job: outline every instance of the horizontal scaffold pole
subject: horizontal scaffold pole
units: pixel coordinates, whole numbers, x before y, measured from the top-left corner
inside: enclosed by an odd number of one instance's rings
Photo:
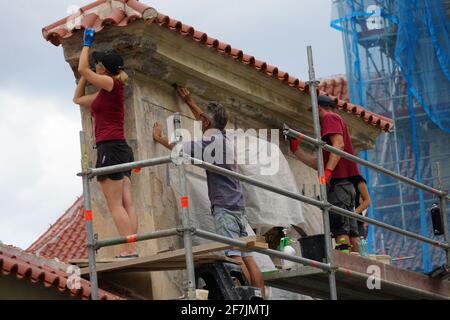
[[[105,247],[123,244],[132,243],[149,240],[163,238],[172,236],[179,235],[180,231],[174,228],[172,229],[164,230],[152,232],[147,234],[137,235],[132,235],[125,237],[120,237],[109,239],[101,240],[96,242],[95,247],[96,250],[101,249],[99,248]]]
[[[418,182],[407,177],[399,175],[394,172],[348,153],[341,150],[333,147],[320,140],[320,141],[285,126],[283,131],[284,135],[294,138],[299,138],[297,139],[303,140],[316,146],[321,145],[324,150],[328,151],[348,160],[352,161],[377,171],[401,181],[412,186],[416,187],[439,196],[445,196],[448,194],[444,191],[440,190],[434,188]]]
[[[155,166],[172,162],[170,155],[169,156],[161,157],[152,159],[133,162],[117,165],[106,167],[94,169],[90,169],[86,172],[79,173],[78,176],[86,175],[91,178],[98,176],[107,175],[120,172],[129,171],[135,169],[140,169],[148,167]]]
[[[330,265],[320,262],[304,258],[286,254],[276,250],[251,247],[247,247],[247,243],[243,241],[238,240],[221,236],[207,231],[197,229],[194,233],[197,236],[202,238],[227,244],[242,248],[247,248],[248,250],[279,258],[306,265],[321,269],[328,272],[331,272],[331,268]]]

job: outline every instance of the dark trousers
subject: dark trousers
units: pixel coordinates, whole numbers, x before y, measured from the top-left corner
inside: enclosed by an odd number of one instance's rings
[[[331,183],[327,187],[327,198],[329,203],[333,205],[349,211],[354,212],[354,207],[356,192],[352,183],[347,180],[337,180],[332,179]],[[359,237],[357,222],[356,220],[334,213],[330,212],[330,226],[333,237],[336,237],[344,235],[351,237]]]

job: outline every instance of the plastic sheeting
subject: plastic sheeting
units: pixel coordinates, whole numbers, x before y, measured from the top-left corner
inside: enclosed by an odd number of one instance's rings
[[[400,67],[402,74],[408,85],[410,91],[418,102],[422,105],[425,111],[432,121],[443,131],[450,133],[450,19],[446,14],[441,0],[411,0],[407,1],[396,1],[396,9],[398,20],[398,31],[396,53],[396,60]]]

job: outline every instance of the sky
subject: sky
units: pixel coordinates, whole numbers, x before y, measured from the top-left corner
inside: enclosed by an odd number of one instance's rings
[[[69,15],[70,8],[85,5],[93,1],[71,0],[17,0],[2,2],[2,11],[6,13],[0,20],[0,132],[3,144],[0,162],[0,242],[25,249],[53,224],[82,193],[81,179],[76,176],[80,169],[79,133],[81,126],[79,107],[72,103],[75,82],[72,72],[64,59],[62,48],[54,46],[44,40],[41,31],[43,27]],[[341,34],[329,26],[331,18],[331,0],[140,0],[161,12],[192,26],[257,58],[277,66],[282,70],[303,80],[307,80],[308,70],[306,54],[306,46],[310,44],[313,48],[317,78],[323,78],[345,73],[345,67]]]

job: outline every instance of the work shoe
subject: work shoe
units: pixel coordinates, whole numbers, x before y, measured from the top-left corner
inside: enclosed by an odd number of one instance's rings
[[[337,244],[335,248],[335,250],[337,250],[344,253],[350,254],[352,246],[353,245],[347,244],[341,241],[341,243]]]

